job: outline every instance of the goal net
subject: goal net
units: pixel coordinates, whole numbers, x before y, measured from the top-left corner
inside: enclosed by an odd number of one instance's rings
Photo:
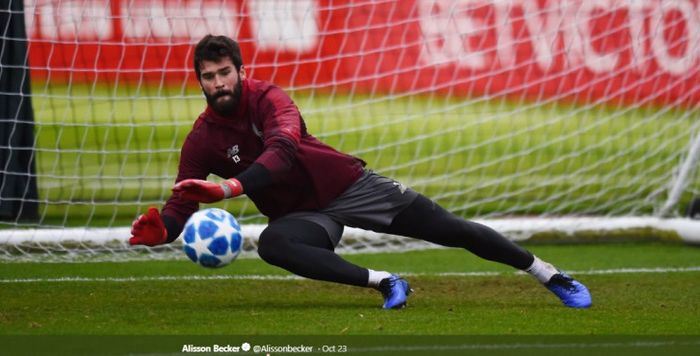
[[[0,119],[0,260],[162,258],[180,256],[177,244],[158,248],[128,247],[130,222],[150,206],[160,207],[168,197],[175,178],[181,143],[205,104],[191,66],[193,45],[206,34],[226,34],[240,41],[248,76],[277,83],[294,98],[311,133],[338,149],[363,158],[373,170],[396,179],[431,198],[455,214],[491,225],[513,239],[546,239],[648,237],[697,240],[698,224],[684,217],[686,208],[700,191],[700,180],[695,166],[700,156],[700,9],[699,1],[553,0],[298,0],[11,0],[0,5],[3,103],[8,103]],[[389,251],[428,247],[416,241],[349,229],[340,251]],[[243,225],[249,252],[267,220],[242,196],[216,205],[234,214]]]

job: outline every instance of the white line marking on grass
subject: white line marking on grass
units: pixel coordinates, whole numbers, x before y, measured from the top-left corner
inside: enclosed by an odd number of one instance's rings
[[[184,275],[180,276],[175,275],[171,276],[151,276],[129,277],[89,277],[73,276],[50,278],[28,278],[0,279],[0,283],[32,283],[85,282],[131,282],[154,281],[198,281],[221,280],[302,280],[306,278],[292,275]],[[692,266],[690,267],[664,267],[642,268],[628,268],[576,271],[568,271],[568,273],[578,276],[585,275],[621,274],[632,273],[673,273],[696,272],[700,272],[700,266]],[[526,274],[522,271],[510,272],[504,272],[484,271],[482,272],[453,272],[431,273],[415,273],[407,272],[398,274],[404,276],[447,276],[470,277],[493,276],[515,274]]]
[[[619,274],[630,273],[663,273],[686,272],[695,272],[700,271],[700,266],[693,266],[689,267],[664,267],[642,268],[629,268],[609,269],[597,270],[579,271],[575,271],[571,272],[572,274],[585,275]]]
[[[566,270],[565,272],[572,275],[597,275],[616,274],[639,273],[671,273],[694,272],[700,271],[700,266],[691,266],[687,267],[652,267],[630,268],[626,268],[591,270],[572,271]],[[431,273],[399,273],[400,275],[413,276],[486,276],[505,275],[514,273],[517,274],[527,274],[521,271],[517,271],[515,272],[453,272]]]

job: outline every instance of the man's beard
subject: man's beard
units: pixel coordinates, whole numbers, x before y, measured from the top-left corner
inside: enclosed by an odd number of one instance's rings
[[[214,111],[223,116],[229,116],[235,113],[237,107],[240,101],[242,90],[242,85],[240,79],[235,87],[233,91],[223,90],[217,92],[213,94],[204,93],[208,104]],[[225,96],[229,96],[228,100],[219,101],[218,99]]]

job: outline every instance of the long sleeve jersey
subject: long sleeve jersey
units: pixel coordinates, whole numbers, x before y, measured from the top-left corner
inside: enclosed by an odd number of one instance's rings
[[[210,173],[225,179],[236,177],[254,164],[262,165],[269,173],[270,184],[250,192],[243,186],[246,195],[253,201],[260,212],[273,220],[294,211],[314,210],[323,208],[342,193],[362,175],[365,163],[358,158],[342,153],[323,143],[308,133],[299,110],[289,96],[278,87],[263,81],[248,79],[242,81],[242,94],[236,113],[228,117],[221,116],[209,107],[197,118],[182,147],[176,183],[185,179],[206,179]],[[174,240],[181,231],[187,219],[199,209],[198,203],[182,199],[172,195],[161,210],[164,218],[175,220],[177,227],[169,231],[169,241]]]

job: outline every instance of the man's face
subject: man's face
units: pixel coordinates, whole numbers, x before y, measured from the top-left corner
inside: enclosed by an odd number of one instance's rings
[[[200,64],[201,75],[200,80],[200,84],[209,105],[213,110],[222,115],[229,115],[234,113],[240,100],[242,88],[241,82],[245,77],[245,71],[242,66],[238,73],[230,58],[225,57],[218,61],[213,61],[203,60]]]

